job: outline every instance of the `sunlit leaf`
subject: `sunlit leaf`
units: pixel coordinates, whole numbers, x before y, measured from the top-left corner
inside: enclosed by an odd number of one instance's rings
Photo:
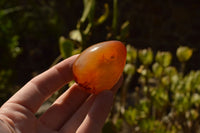
[[[124,70],[125,73],[130,75],[134,75],[136,70],[134,69],[136,69],[134,65],[130,64],[126,64]]]
[[[137,50],[133,47],[130,45],[128,45],[126,46],[127,50],[127,56],[126,61],[129,63],[135,63],[137,58]]]
[[[72,52],[72,55],[80,54],[82,50],[81,46],[80,48],[76,49],[75,48]]]
[[[169,76],[165,76],[163,77],[162,77],[161,81],[163,85],[167,86],[168,84],[169,86],[170,82]]]
[[[94,14],[94,12],[93,9],[94,11],[95,1],[96,0],[83,0],[84,2],[84,10],[82,16],[80,20],[83,24],[84,23],[86,19],[90,16],[91,18],[91,14],[92,10]]]
[[[197,107],[199,107],[200,105],[200,95],[198,93],[194,93],[191,98],[191,103],[193,104]]]
[[[88,35],[91,29],[93,24],[91,22],[89,23],[88,24],[83,33],[85,34],[83,35]]]
[[[82,38],[81,34],[79,30],[72,30],[69,34],[70,39],[80,42],[82,42]]]
[[[158,51],[155,58],[158,63],[163,66],[166,67],[170,65],[172,58],[172,56],[170,52],[162,52]]]
[[[177,49],[176,54],[180,62],[184,62],[188,61],[191,57],[193,53],[193,50],[190,48],[185,46],[181,46]]]
[[[150,48],[148,49],[139,50],[139,55],[138,53],[139,59],[140,60],[142,64],[146,65],[150,65],[152,63],[153,59],[153,52]]]
[[[190,109],[191,118],[192,120],[196,120],[199,116],[199,114],[198,110],[192,109],[191,111]]]
[[[154,73],[156,77],[160,77],[161,76],[163,71],[163,67],[158,63],[154,63],[152,67],[153,73]]]
[[[124,114],[124,118],[127,120],[125,121],[131,125],[137,124],[137,116],[138,114],[136,109],[130,108],[126,110]]]
[[[104,4],[105,11],[104,14],[102,14],[99,18],[96,23],[98,25],[104,23],[102,22],[106,22],[104,21],[108,18],[109,14],[109,6],[106,2],[106,4]]]
[[[178,73],[175,67],[174,67],[168,66],[170,67],[166,67],[164,70],[164,74],[165,74],[171,77],[177,74]]]

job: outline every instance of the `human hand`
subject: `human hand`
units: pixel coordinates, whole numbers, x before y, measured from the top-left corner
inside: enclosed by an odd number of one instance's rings
[[[100,93],[96,95],[86,93],[77,83],[73,85],[56,100],[52,105],[41,117],[37,118],[36,119],[35,114],[44,101],[48,99],[54,92],[62,87],[70,81],[73,80],[72,65],[77,56],[77,55],[69,58],[56,65],[43,73],[37,76],[30,81],[23,87],[13,96],[0,108],[0,133],[76,133],[100,133],[107,116],[108,115],[113,102],[113,96],[121,84],[122,82],[122,77],[118,82],[111,90],[107,90]]]

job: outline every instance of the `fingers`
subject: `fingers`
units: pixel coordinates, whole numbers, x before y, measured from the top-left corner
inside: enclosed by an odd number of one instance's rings
[[[29,82],[11,98],[8,102],[13,102],[22,105],[32,112],[35,113],[44,101],[56,91],[68,82],[73,79],[72,65],[75,60],[77,56],[77,55],[69,58],[56,65],[43,73],[39,75],[34,78]]]
[[[106,119],[109,113],[113,103],[113,93],[111,91],[105,90],[107,91],[104,91],[98,95],[97,96],[88,113],[84,120],[76,132],[79,133],[100,133]]]
[[[76,131],[79,127],[81,124],[84,128],[85,124],[83,123],[88,122],[87,117],[90,116],[90,112],[94,112],[92,114],[98,115],[99,116],[93,119],[95,119],[94,124],[96,121],[100,121],[101,124],[98,124],[99,128],[100,130],[103,124],[107,116],[112,105],[113,100],[113,96],[117,91],[117,90],[121,85],[123,80],[122,76],[120,79],[114,87],[109,92],[108,90],[97,95],[91,95],[73,115],[65,124],[61,129],[59,133],[66,133],[70,132],[71,133],[75,133]],[[98,114],[95,114],[96,113]]]
[[[13,128],[6,122],[0,119],[0,133],[14,133],[15,132]]]
[[[61,129],[59,132],[60,133],[75,133],[78,128],[81,124],[91,107],[95,99],[96,95],[90,95],[88,98],[82,105],[73,115],[65,124]]]
[[[82,89],[76,84],[75,84],[70,88],[57,99],[54,103],[39,119],[45,126],[50,128],[54,130],[56,130],[60,129],[63,124],[68,120],[87,98],[90,95]]]

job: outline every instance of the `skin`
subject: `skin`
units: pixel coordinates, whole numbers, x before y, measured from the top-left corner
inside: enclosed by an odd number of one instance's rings
[[[117,90],[120,86],[122,82],[122,77],[118,82],[111,90],[106,90],[96,95],[87,93],[77,83],[72,86],[57,99],[51,106],[41,117],[37,118],[34,115],[45,100],[47,100],[54,92],[62,87],[70,81],[74,79],[72,71],[72,65],[77,56],[77,54],[65,60],[58,64],[41,74],[32,79],[6,102],[2,106],[0,109],[0,133],[76,133],[101,133],[101,130],[113,104],[113,97]]]

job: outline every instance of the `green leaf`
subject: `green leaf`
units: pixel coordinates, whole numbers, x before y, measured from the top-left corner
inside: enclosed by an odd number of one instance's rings
[[[84,10],[82,16],[80,20],[83,24],[88,17],[91,19],[93,18],[91,18],[92,16],[91,12],[92,13],[94,14],[95,0],[84,0]]]
[[[142,64],[147,66],[151,64],[153,60],[153,53],[151,49],[150,48],[148,49],[139,50],[139,59]]]
[[[137,110],[130,107],[128,107],[130,108],[126,110],[124,114],[124,117],[127,123],[131,125],[137,124],[137,120],[138,112],[137,114],[138,111]]]
[[[124,68],[124,70],[125,74],[130,75],[134,75],[136,70],[135,66],[129,63],[130,64],[126,64]]]
[[[170,65],[172,58],[172,56],[170,52],[162,52],[158,51],[155,58],[158,63],[163,66],[166,67]]]
[[[72,41],[68,39],[63,38],[65,37],[60,37],[59,42],[59,46],[60,52],[63,58],[66,58],[71,56],[72,54],[73,48],[74,50],[74,45],[73,41]]]
[[[147,99],[140,99],[139,104],[137,107],[137,109],[139,112],[139,117],[142,118],[146,118],[148,116],[150,109],[149,110],[150,101]]]
[[[175,67],[174,67],[168,66],[170,67],[166,67],[164,70],[164,74],[165,74],[171,77],[175,75],[177,75],[178,72],[177,71]]]
[[[92,4],[91,9],[88,15],[89,24],[90,23],[92,23],[92,26],[94,24],[94,20],[95,10],[95,6],[96,0],[92,0]]]
[[[127,38],[129,34],[130,24],[130,22],[129,21],[125,21],[122,25],[121,27],[120,36],[120,40],[125,40],[125,38]]]
[[[177,49],[176,53],[177,57],[180,62],[184,62],[188,61],[191,57],[193,53],[193,50],[190,48],[185,46],[181,46]]]
[[[11,42],[9,45],[10,53],[14,59],[15,58],[22,52],[22,49],[18,46],[19,44],[18,39],[19,41],[19,37],[15,35],[15,37],[14,35],[11,39],[10,38]]]
[[[147,119],[141,120],[140,124],[141,132],[144,133],[168,133],[166,130],[166,128],[164,124],[160,121],[156,120],[153,118],[149,118]]]
[[[99,25],[103,23],[103,21],[104,23],[107,18],[108,18],[109,14],[109,6],[106,2],[106,4],[104,4],[105,11],[103,15],[100,16],[96,23],[96,25]]]
[[[130,45],[128,45],[126,46],[127,50],[127,56],[126,61],[129,63],[135,63],[137,58],[137,50],[133,47]]]
[[[82,50],[81,46],[80,48],[76,49],[75,48],[72,52],[72,55],[80,54]]]
[[[194,120],[195,120],[199,117],[199,113],[198,110],[193,109],[191,110],[190,111],[191,119]]]
[[[174,98],[173,105],[175,109],[176,109],[178,113],[180,113],[184,112],[189,109],[191,105],[190,100],[190,96],[186,93],[187,94],[180,92],[176,92],[174,96]]]
[[[162,77],[161,81],[163,85],[167,86],[168,84],[169,86],[170,82],[169,76],[165,76],[163,77]]]
[[[83,35],[88,35],[91,30],[92,26],[93,26],[91,22],[89,23],[88,24],[83,33],[85,34]]]
[[[115,124],[115,126],[117,130],[117,131],[121,131],[121,130],[123,127],[123,119],[122,118],[118,118]]]
[[[12,13],[19,11],[23,9],[21,6],[17,6],[15,7],[9,8],[1,10],[0,11],[0,16],[4,16],[9,14]]]
[[[198,93],[194,93],[191,98],[191,103],[197,107],[199,107],[200,105],[200,95]]]
[[[154,63],[152,67],[153,73],[154,73],[156,77],[160,77],[161,76],[163,71],[163,67],[158,63],[156,63],[158,62]]]
[[[161,107],[162,109],[165,105],[166,107],[166,105],[168,101],[168,95],[165,89],[162,87],[158,88],[160,87],[154,88],[155,87],[151,88],[152,92],[151,90],[151,95],[154,103],[153,103],[157,109],[162,110]]]
[[[82,36],[79,30],[72,30],[69,34],[70,39],[80,42],[82,42]]]

